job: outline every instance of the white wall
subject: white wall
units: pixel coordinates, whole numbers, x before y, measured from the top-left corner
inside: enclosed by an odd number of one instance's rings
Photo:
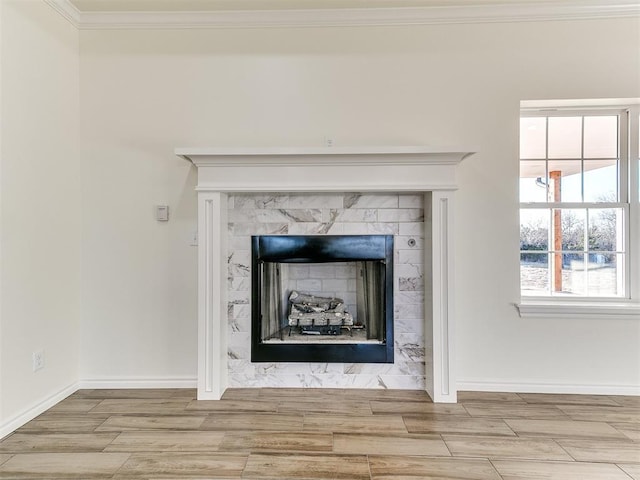
[[[639,344],[640,322],[628,320],[520,320],[512,304],[518,301],[518,120],[520,99],[640,97],[639,21],[632,19],[590,21],[399,27],[111,31],[82,31],[80,37],[83,200],[83,315],[81,377],[86,380],[194,379],[196,371],[196,250],[187,244],[196,222],[195,170],[172,154],[174,147],[218,146],[321,145],[324,137],[332,137],[336,145],[410,144],[473,146],[479,152],[461,165],[455,214],[458,245],[456,276],[458,374],[464,385],[526,389],[528,384],[551,389],[565,385],[590,388],[640,386]],[[169,203],[173,216],[167,225],[153,219],[153,204]]]
[[[9,429],[71,391],[78,379],[80,312],[80,245],[81,219],[79,145],[79,59],[77,30],[43,2],[31,2],[2,0],[0,17],[1,98],[0,201],[1,209],[0,238],[2,266],[1,270],[0,341],[0,436]],[[44,351],[45,368],[37,372],[32,372],[32,351]]]

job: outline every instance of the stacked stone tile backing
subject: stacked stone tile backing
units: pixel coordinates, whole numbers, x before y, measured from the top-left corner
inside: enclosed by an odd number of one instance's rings
[[[385,388],[424,389],[424,286],[423,267],[424,221],[423,198],[422,194],[369,194],[347,193],[313,194],[292,193],[288,194],[233,194],[228,197],[228,257],[229,387],[278,387]],[[336,235],[365,234],[391,234],[395,235],[394,270],[394,306],[395,364],[318,363],[250,363],[251,310],[250,305],[251,289],[251,235],[263,235],[267,234],[332,234]]]

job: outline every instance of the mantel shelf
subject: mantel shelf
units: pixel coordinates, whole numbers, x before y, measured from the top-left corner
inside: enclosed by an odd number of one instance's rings
[[[424,146],[381,146],[377,147],[272,147],[250,148],[176,148],[175,154],[199,166],[299,165],[321,164],[378,165],[457,164],[473,153],[470,149],[454,148],[439,148]]]
[[[193,163],[198,169],[197,191],[241,192],[305,191],[309,192],[356,191],[428,191],[456,189],[455,170],[460,162],[474,152],[459,148],[438,148],[426,146],[370,146],[365,147],[293,147],[239,148],[176,148],[175,154]]]

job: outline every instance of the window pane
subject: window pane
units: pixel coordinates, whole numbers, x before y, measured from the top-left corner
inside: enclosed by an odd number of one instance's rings
[[[520,250],[525,251],[539,251],[548,250],[549,232],[549,226],[550,218],[548,209],[520,209]]]
[[[640,184],[640,160],[634,154],[632,167],[638,165],[637,176],[621,156],[620,133],[628,131],[627,117],[614,110],[585,114],[579,111],[556,112],[564,116],[524,117],[520,118],[520,239],[521,287],[523,295],[618,297],[628,295],[626,288],[628,238],[626,208],[618,208],[619,202],[640,199],[640,190],[627,193],[628,185]],[[630,145],[640,147],[640,132],[635,126],[630,133]],[[631,170],[634,174],[630,180],[622,174]]]
[[[584,160],[584,189],[585,201],[590,202],[618,202],[618,186],[617,182],[618,176],[618,160]]]
[[[580,295],[584,295],[586,292],[586,271],[584,261],[584,255],[575,253],[567,253],[562,255],[562,284],[560,290],[554,290],[554,293],[560,293]]]
[[[618,158],[618,116],[591,116],[589,117],[584,117],[584,158]]]
[[[520,271],[521,281],[521,292],[525,295],[549,295],[549,269],[548,254],[544,253],[528,253],[521,253]]]
[[[606,251],[610,252],[623,251],[622,236],[623,220],[623,209],[589,209],[589,251]]]
[[[542,159],[546,158],[546,117],[525,117],[520,119],[520,159]]]
[[[549,201],[555,202],[559,201],[568,202],[582,202],[581,167],[581,161],[577,160],[563,160],[561,161],[549,161],[548,170],[549,168]]]
[[[581,158],[582,148],[582,117],[548,117],[548,154],[549,158]]]
[[[589,255],[588,268],[588,294],[595,296],[616,296],[623,295],[624,290],[621,276],[618,270],[624,263],[624,256],[620,254],[611,254],[593,253]]]
[[[545,182],[546,174],[546,161],[520,161],[520,202],[547,202],[547,183]]]
[[[552,250],[556,250],[555,245],[561,243],[563,251],[584,251],[584,242],[586,215],[586,210],[570,209],[556,209],[554,212],[554,226],[555,224],[555,215],[561,215],[560,225],[561,229],[557,234],[555,228],[551,235],[558,235],[559,237],[557,244],[554,236],[554,247]]]

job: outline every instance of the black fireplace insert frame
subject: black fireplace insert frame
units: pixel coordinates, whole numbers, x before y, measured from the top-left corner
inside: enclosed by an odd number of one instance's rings
[[[393,307],[393,279],[394,235],[260,235],[252,237],[252,299],[251,362],[369,363],[394,363]],[[348,344],[344,343],[262,343],[261,336],[261,288],[260,262],[298,263],[330,263],[355,261],[382,261],[385,265],[385,300],[384,304],[385,332],[385,341],[379,344],[365,343]]]

